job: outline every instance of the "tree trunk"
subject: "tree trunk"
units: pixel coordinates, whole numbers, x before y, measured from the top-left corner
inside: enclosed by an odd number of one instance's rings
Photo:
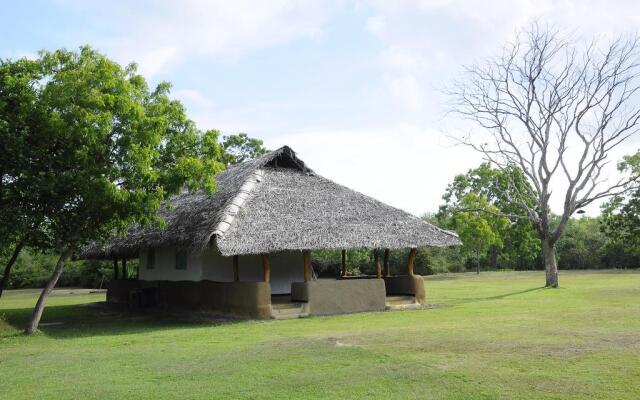
[[[12,255],[5,266],[3,276],[0,282],[0,299],[4,289],[8,281],[11,271],[12,267],[14,264],[23,247],[24,242],[18,242],[15,247]]]
[[[32,334],[37,330],[43,312],[46,299],[55,286],[62,273],[65,262],[68,260],[72,253],[71,249],[67,248],[60,255],[53,273],[50,279],[43,289],[34,309],[32,316],[25,330],[25,334]]]
[[[552,244],[549,239],[542,239],[542,247],[543,257],[545,265],[546,275],[546,282],[545,287],[552,288],[558,288],[558,272],[556,254],[555,244]]]

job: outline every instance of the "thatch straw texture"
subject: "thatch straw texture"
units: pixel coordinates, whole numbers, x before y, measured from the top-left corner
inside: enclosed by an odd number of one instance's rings
[[[214,243],[223,255],[254,254],[284,250],[362,248],[406,248],[422,246],[444,246],[461,244],[454,233],[442,230],[410,214],[392,207],[314,174],[295,154],[291,149],[286,146],[263,157],[230,168],[218,176],[218,191],[213,195],[185,193],[175,197],[160,212],[166,222],[165,229],[133,230],[126,238],[116,239],[105,247],[93,246],[83,253],[84,258],[135,257],[142,248],[166,246],[175,246],[199,252]]]

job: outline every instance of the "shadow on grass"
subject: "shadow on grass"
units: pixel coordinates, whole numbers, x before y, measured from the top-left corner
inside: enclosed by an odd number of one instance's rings
[[[518,295],[547,289],[544,287],[536,287],[513,292],[503,294],[485,297],[461,298],[456,299],[456,304],[464,304],[485,301],[499,300]]]
[[[62,339],[69,338],[142,333],[159,330],[193,328],[216,326],[242,322],[247,320],[229,318],[202,312],[188,312],[176,310],[167,311],[155,309],[130,311],[110,306],[105,303],[89,303],[83,304],[52,306],[46,307],[41,322],[39,329],[41,333],[49,337]],[[0,319],[18,331],[0,332],[0,337],[5,337],[21,335],[33,311],[32,307],[0,310]]]

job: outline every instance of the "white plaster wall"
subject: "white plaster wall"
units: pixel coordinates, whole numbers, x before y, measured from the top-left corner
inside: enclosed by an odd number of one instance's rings
[[[153,269],[148,269],[147,251],[142,251],[140,255],[140,259],[139,280],[158,280],[181,281],[183,280],[198,281],[202,279],[202,264],[200,255],[188,254],[187,259],[187,268],[183,270],[175,269],[175,257],[177,249],[172,247],[155,248],[155,265]]]
[[[273,294],[285,294],[291,292],[291,282],[304,282],[303,257],[302,251],[289,251],[285,252],[274,253],[270,255],[271,271],[271,286]]]
[[[234,278],[233,271],[233,257],[225,257],[220,254],[217,249],[211,248],[198,255],[189,253],[186,270],[175,270],[175,258],[176,248],[155,248],[155,268],[147,270],[147,251],[141,251],[139,280],[168,280],[172,281],[187,280],[197,281],[202,280],[208,280],[220,282],[232,282]],[[303,256],[301,251],[276,252],[270,255],[271,275],[271,286],[272,294],[290,294],[292,282],[302,282],[304,278],[303,271]],[[240,281],[251,282],[260,282],[263,278],[263,269],[262,260],[260,255],[239,256],[239,273]]]
[[[234,280],[233,265],[233,257],[225,257],[221,255],[217,249],[211,248],[202,253],[202,279],[220,282],[231,282]]]
[[[271,288],[272,294],[287,294],[291,292],[291,282],[301,282],[304,280],[303,261],[303,256],[301,251],[291,251],[289,252],[270,253],[271,279]],[[263,270],[262,259],[260,255],[247,255],[239,257],[239,276],[241,281],[254,282],[262,281],[263,277]]]

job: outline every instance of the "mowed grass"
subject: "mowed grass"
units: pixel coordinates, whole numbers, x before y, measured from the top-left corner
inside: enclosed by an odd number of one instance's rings
[[[279,321],[249,321],[226,323],[188,323],[121,313],[81,304],[104,300],[104,294],[92,294],[85,290],[60,290],[51,297],[42,322],[64,322],[43,327],[40,335],[26,338],[19,333],[37,297],[34,291],[8,291],[0,301],[0,399],[198,399],[231,398],[280,399],[296,398],[477,399],[553,398],[558,399],[640,399],[640,273],[619,271],[560,272],[560,290],[539,288],[545,279],[542,272],[499,272],[434,276],[426,279],[428,302],[445,306],[425,310],[371,313]]]

